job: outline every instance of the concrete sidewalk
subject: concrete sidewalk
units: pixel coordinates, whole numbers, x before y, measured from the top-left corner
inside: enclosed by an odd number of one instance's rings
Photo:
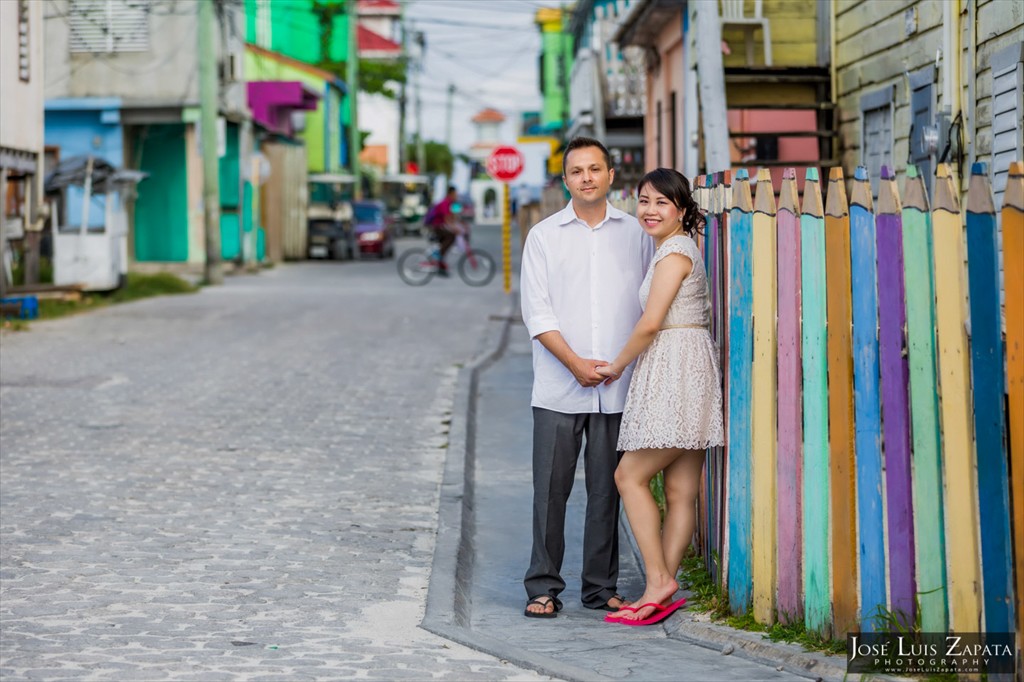
[[[569,504],[563,574],[569,584],[561,596],[565,607],[554,620],[528,619],[521,615],[526,601],[521,579],[529,559],[531,536],[531,458],[532,416],[529,404],[532,376],[530,340],[511,299],[505,312],[494,316],[477,360],[460,371],[450,435],[448,458],[441,497],[439,530],[423,628],[544,674],[567,680],[738,680],[845,679],[845,659],[808,653],[798,646],[772,643],[759,635],[712,624],[705,617],[683,610],[657,626],[634,628],[603,623],[604,612],[585,609],[579,601],[583,511],[586,497],[581,467]],[[626,526],[622,527],[619,593],[636,598],[643,590],[643,576]]]

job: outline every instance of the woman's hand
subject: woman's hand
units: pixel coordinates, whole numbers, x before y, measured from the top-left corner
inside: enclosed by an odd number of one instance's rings
[[[607,378],[607,380],[603,382],[606,385],[610,384],[619,378],[622,373],[615,371],[611,365],[605,365],[596,368],[595,371],[599,374]]]

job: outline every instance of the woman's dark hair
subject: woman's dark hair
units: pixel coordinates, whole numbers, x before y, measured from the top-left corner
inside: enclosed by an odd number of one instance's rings
[[[705,222],[703,213],[693,198],[689,182],[686,177],[674,169],[664,168],[658,168],[644,175],[638,183],[637,192],[637,197],[648,183],[656,190],[665,196],[679,209],[685,211],[682,227],[683,231],[692,237],[698,234],[703,234],[702,228]]]

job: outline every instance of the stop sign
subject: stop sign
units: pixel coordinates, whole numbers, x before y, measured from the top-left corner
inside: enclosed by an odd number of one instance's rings
[[[487,172],[493,179],[504,182],[510,182],[520,175],[523,169],[524,158],[519,150],[511,146],[499,146],[493,150],[487,160]]]

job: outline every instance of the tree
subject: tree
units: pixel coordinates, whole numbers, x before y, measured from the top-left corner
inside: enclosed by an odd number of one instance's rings
[[[406,82],[407,65],[405,58],[394,61],[383,61],[359,59],[359,67],[358,90],[372,94],[380,94],[391,99],[397,96],[392,85]],[[331,60],[331,47],[333,43],[337,18],[346,16],[345,5],[331,0],[314,0],[310,10],[317,18],[320,28],[320,61],[317,66],[343,79],[346,72],[346,64],[344,60]]]
[[[453,170],[454,156],[450,149],[444,143],[428,140],[424,142],[425,168],[420,169],[421,174],[437,174],[451,176]],[[406,159],[416,159],[416,145],[414,141],[406,146]]]

